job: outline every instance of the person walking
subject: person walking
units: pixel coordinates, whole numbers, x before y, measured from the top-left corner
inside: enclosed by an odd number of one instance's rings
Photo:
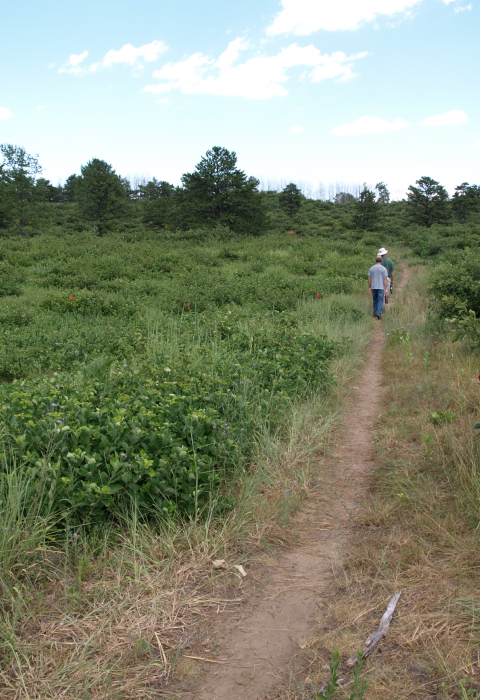
[[[388,295],[393,292],[394,266],[393,261],[387,257],[388,251],[383,246],[378,253],[382,258],[382,264],[387,270],[388,274],[387,287],[387,291],[385,299],[385,303],[388,303]]]
[[[372,294],[373,308],[373,316],[380,321],[383,310],[383,304],[387,288],[387,281],[388,273],[386,268],[382,264],[382,258],[379,254],[376,258],[376,263],[370,269],[368,273],[369,283],[369,290]]]

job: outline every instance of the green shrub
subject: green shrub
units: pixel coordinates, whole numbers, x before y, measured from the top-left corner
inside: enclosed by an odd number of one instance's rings
[[[339,346],[320,335],[299,333],[298,302],[337,292],[352,292],[364,285],[373,252],[360,243],[353,243],[342,221],[343,211],[306,202],[302,212],[303,237],[277,231],[262,237],[235,236],[229,229],[178,231],[138,228],[100,238],[81,228],[75,232],[74,208],[56,206],[49,234],[22,240],[12,237],[2,242],[0,270],[16,271],[18,281],[28,278],[27,297],[0,303],[0,376],[6,383],[0,386],[0,419],[6,439],[5,450],[36,479],[47,479],[51,506],[57,514],[70,507],[87,523],[107,517],[136,500],[144,514],[152,508],[191,513],[211,500],[228,505],[231,478],[250,458],[256,435],[276,432],[295,401],[332,382],[328,369],[331,356],[346,350],[346,341]],[[349,322],[362,319],[362,312],[344,298],[331,306],[330,313]],[[333,228],[324,229],[326,213],[332,226],[342,230],[342,240],[330,240]]]
[[[100,315],[104,316],[117,315],[130,315],[136,312],[136,308],[134,303],[124,298],[99,292],[94,292],[84,289],[76,291],[72,294],[50,293],[41,303],[41,307],[51,311],[55,311],[65,313],[77,313],[84,316],[89,315]]]
[[[334,300],[330,305],[329,316],[330,318],[334,318],[343,317],[353,322],[357,322],[361,320],[365,317],[365,313],[362,310],[355,307],[350,307],[343,304]]]
[[[454,332],[452,338],[453,341],[463,340],[470,344],[472,349],[478,349],[480,346],[480,320],[473,310],[467,308],[467,302],[461,302],[456,304],[455,309],[455,315],[445,321]]]
[[[133,499],[144,513],[155,507],[171,514],[176,508],[192,513],[217,486],[220,477],[214,466],[234,459],[236,447],[232,440],[216,440],[215,427],[219,421],[216,413],[201,396],[174,393],[171,386],[158,388],[152,379],[146,381],[142,387],[131,384],[118,393],[106,391],[99,381],[78,389],[67,379],[55,378],[33,383],[15,383],[10,387],[4,387],[0,412],[2,422],[14,440],[8,444],[9,452],[24,463],[24,469],[46,466],[43,475],[57,510],[72,509],[89,521],[104,518],[107,513],[131,505]]]
[[[218,490],[227,470],[242,464],[254,434],[262,422],[277,423],[290,402],[313,387],[329,384],[328,363],[336,347],[326,339],[282,329],[257,334],[254,343],[236,326],[228,337],[231,353],[212,375],[196,371],[200,361],[208,366],[208,345],[189,352],[186,348],[175,358],[157,358],[157,362],[141,365],[132,371],[126,364],[99,363],[96,371],[84,373],[82,381],[68,375],[4,384],[0,389],[0,419],[7,435],[4,449],[35,476],[42,465],[50,497],[49,508],[58,511],[68,509],[89,522],[102,519],[135,501],[144,514],[155,508],[169,514],[179,510],[192,514],[212,499],[226,505]]]
[[[0,267],[0,296],[19,296],[22,292],[22,285],[25,280],[25,272],[6,264],[5,264]]]
[[[19,304],[7,304],[0,306],[0,326],[4,327],[19,327],[28,325],[32,322],[34,317],[31,309]]]
[[[480,255],[475,252],[466,252],[462,258],[454,263],[444,263],[440,265],[431,272],[429,278],[428,291],[437,302],[440,313],[445,316],[454,315],[457,303],[463,302],[478,315],[480,311]]]
[[[26,377],[43,372],[75,370],[79,364],[105,354],[111,358],[127,358],[144,353],[146,344],[146,328],[132,324],[118,323],[118,317],[91,316],[86,318],[72,314],[56,314],[36,309],[29,325],[9,324],[0,324],[0,378],[9,381],[13,379]]]

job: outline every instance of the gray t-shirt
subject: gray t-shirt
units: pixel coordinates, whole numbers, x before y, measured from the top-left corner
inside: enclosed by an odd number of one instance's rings
[[[368,275],[371,279],[371,289],[384,289],[384,280],[388,275],[388,271],[383,265],[379,264],[374,264],[370,269]]]

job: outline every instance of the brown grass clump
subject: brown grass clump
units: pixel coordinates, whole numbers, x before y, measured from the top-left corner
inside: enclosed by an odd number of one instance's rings
[[[2,669],[0,673],[0,692],[2,699],[25,698],[46,700],[52,698],[155,698],[167,686],[171,672],[177,661],[177,649],[194,648],[202,635],[202,624],[212,613],[237,605],[244,597],[241,581],[229,572],[212,572],[211,550],[197,546],[195,530],[162,533],[149,527],[131,523],[125,532],[111,532],[104,543],[94,543],[90,537],[77,533],[68,561],[52,563],[36,586],[19,588],[18,595],[35,594],[35,600],[22,601],[13,600],[3,608],[9,612],[3,621]],[[212,528],[211,538],[214,543],[220,534]]]
[[[372,474],[368,502],[358,522],[357,535],[343,554],[343,567],[337,592],[329,607],[327,622],[313,645],[306,683],[288,698],[315,698],[319,682],[328,679],[328,662],[332,648],[339,649],[343,660],[362,645],[369,632],[376,628],[391,595],[403,591],[388,636],[364,667],[364,676],[368,681],[367,700],[410,699],[480,699],[480,589],[477,581],[480,564],[480,440],[472,427],[480,420],[480,358],[458,343],[452,343],[441,322],[431,313],[423,291],[423,279],[420,271],[402,301],[398,300],[386,321],[387,343],[385,359],[385,404],[378,425],[378,465]],[[340,690],[336,698],[349,697],[347,690]]]

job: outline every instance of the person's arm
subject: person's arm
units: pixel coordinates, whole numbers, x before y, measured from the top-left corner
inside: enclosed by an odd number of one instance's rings
[[[384,279],[384,296],[386,296],[388,291],[388,275],[386,268],[385,271],[387,274],[385,274]]]
[[[393,267],[390,275],[391,281],[391,285],[393,285],[394,277],[394,269]]]
[[[370,294],[372,292],[371,283],[371,276],[369,273],[368,277],[369,285],[369,290]]]

